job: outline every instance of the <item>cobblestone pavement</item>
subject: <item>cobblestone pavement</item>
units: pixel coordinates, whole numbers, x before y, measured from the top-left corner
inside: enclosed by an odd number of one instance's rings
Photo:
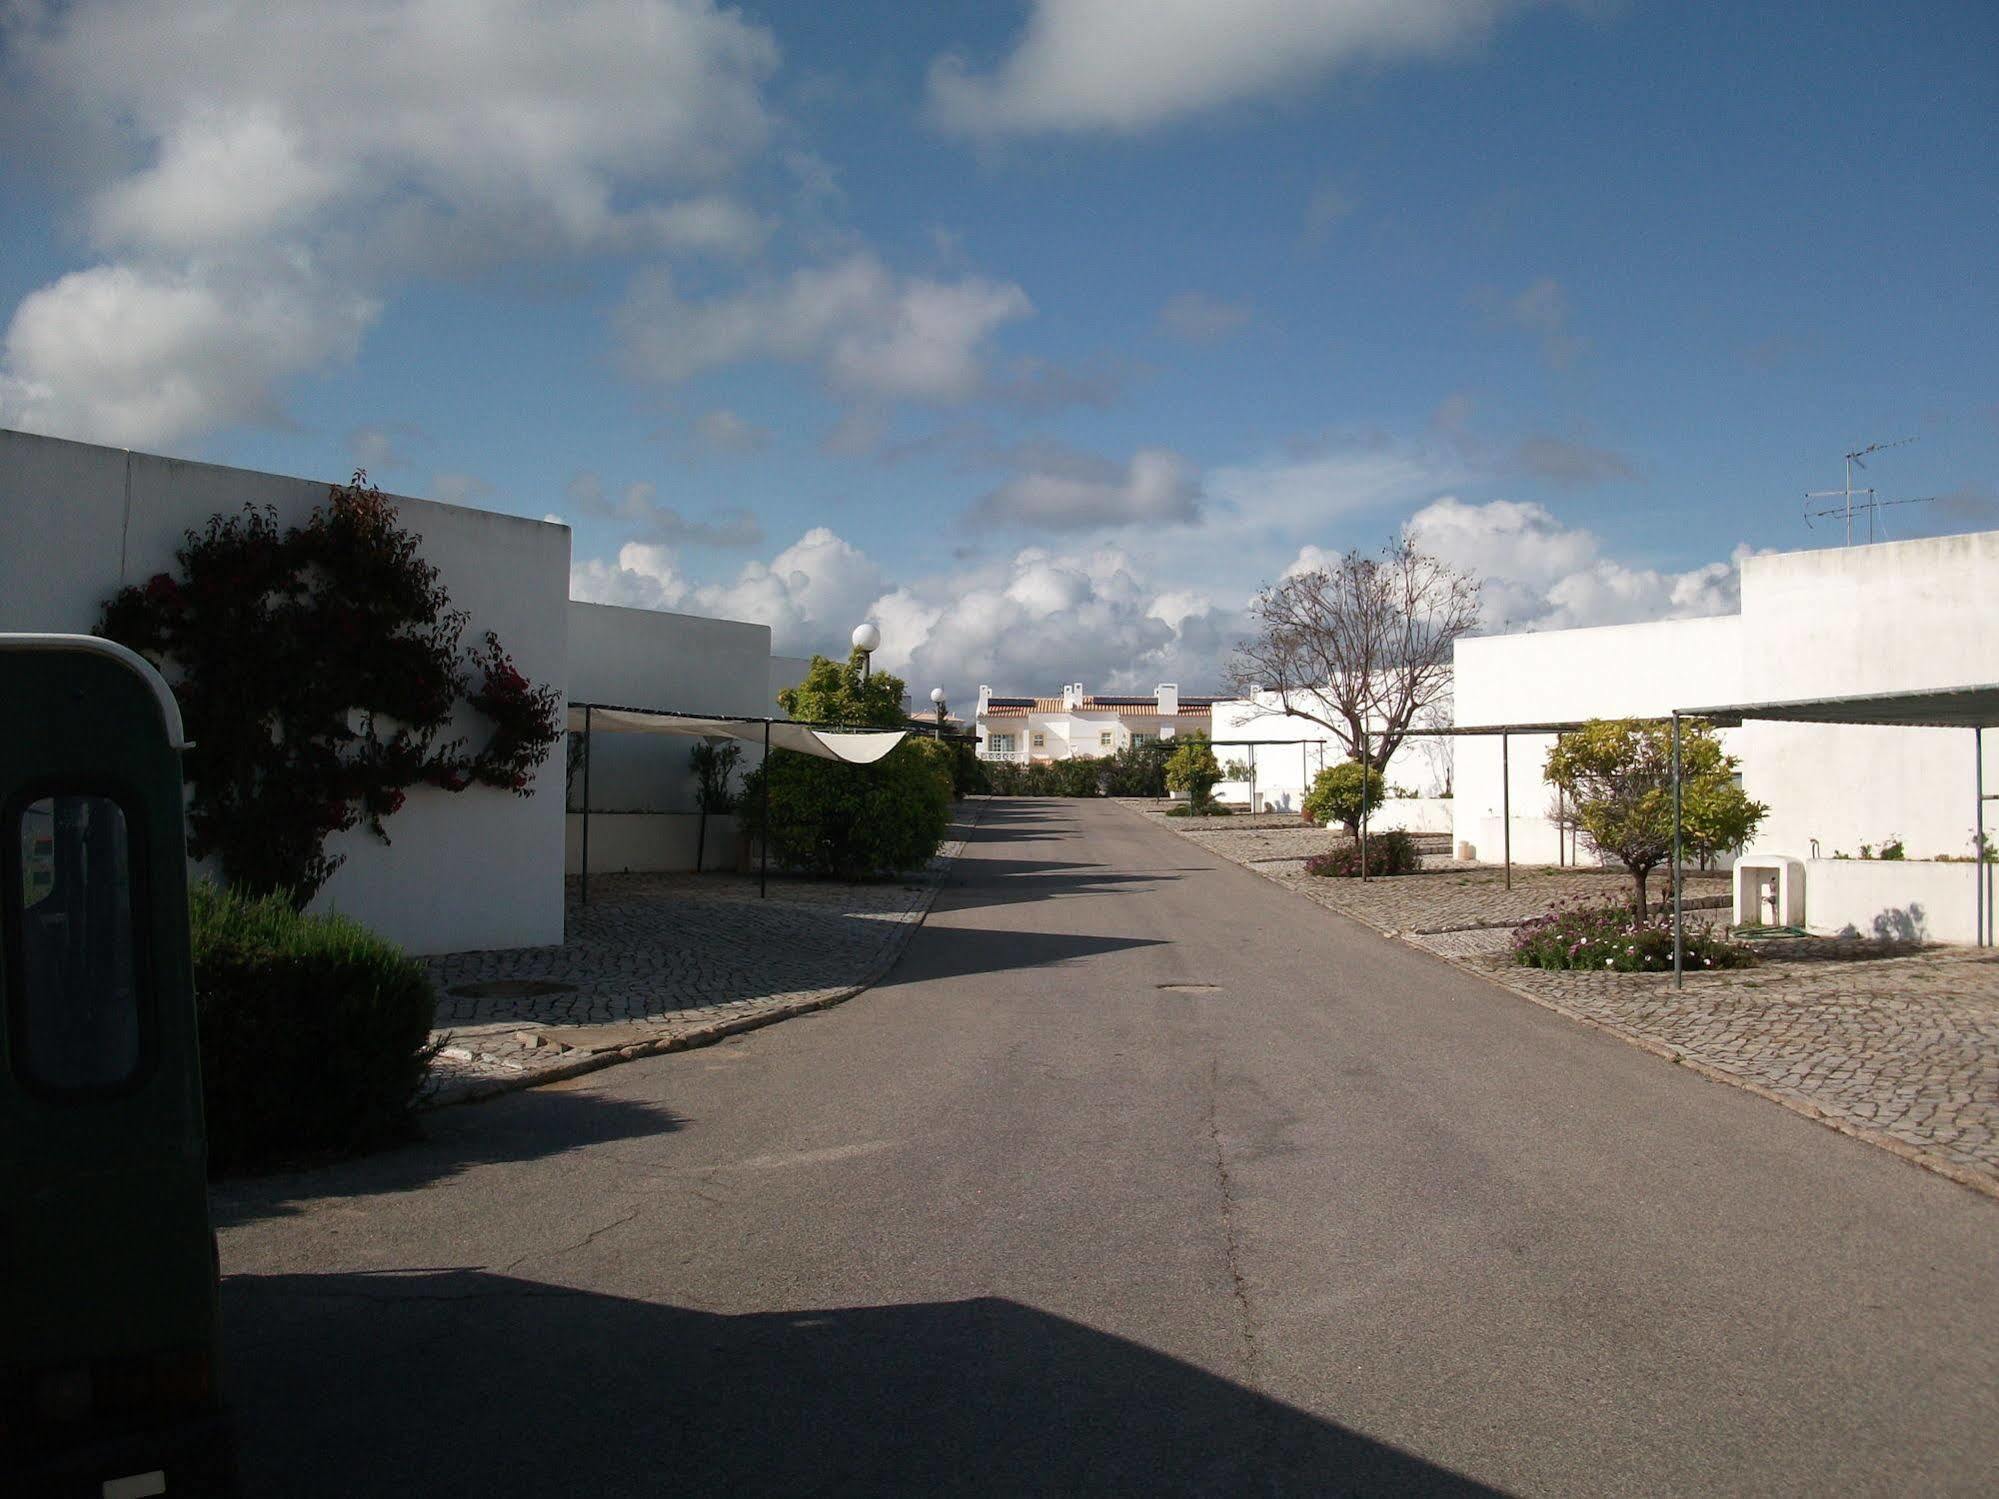
[[[923,917],[977,817],[979,802],[969,801],[930,868],[917,876],[856,884],[772,876],[767,899],[759,899],[756,877],[719,873],[592,875],[589,905],[580,904],[576,880],[569,881],[565,942],[555,946],[444,955],[428,961],[439,999],[433,1040],[440,1048],[424,1092],[429,1105],[459,1102],[590,1071],[618,1060],[684,1048],[843,1000],[885,974]]]
[[[1619,895],[1630,886],[1623,874],[1518,867],[1509,893],[1497,871],[1427,860],[1425,874],[1366,883],[1305,877],[1299,861],[1260,862],[1246,836],[1189,835],[1192,839],[1321,904],[1468,968],[1528,999],[1902,1155],[1989,1195],[1999,1196],[1999,957],[1986,950],[1813,938],[1758,941],[1759,964],[1749,969],[1690,973],[1677,991],[1669,975],[1563,972],[1517,967],[1506,958],[1513,925],[1544,913],[1551,902],[1581,894]],[[1703,905],[1725,905],[1726,879],[1691,877],[1689,896]],[[1726,920],[1709,909],[1700,920]]]

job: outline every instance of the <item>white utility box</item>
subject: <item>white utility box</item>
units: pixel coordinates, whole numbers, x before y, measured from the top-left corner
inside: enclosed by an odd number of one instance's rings
[[[1740,856],[1734,867],[1733,925],[1742,926],[1803,926],[1805,921],[1805,866],[1800,859],[1772,855]]]

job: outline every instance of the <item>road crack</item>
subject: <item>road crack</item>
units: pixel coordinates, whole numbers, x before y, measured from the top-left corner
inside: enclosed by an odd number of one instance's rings
[[[522,1255],[501,1269],[500,1274],[510,1273],[530,1259],[564,1257],[586,1247],[604,1234],[633,1221],[638,1214],[639,1209],[635,1208],[623,1216],[589,1231],[585,1236],[573,1243],[551,1251],[531,1251]]]
[[[1259,1383],[1262,1372],[1262,1358],[1249,1297],[1248,1283],[1242,1269],[1236,1218],[1234,1186],[1228,1167],[1218,1122],[1219,1081],[1219,1060],[1211,1058],[1207,1104],[1207,1121],[1219,1187],[1221,1206],[1220,1216],[1226,1264],[1239,1317],[1241,1346],[1240,1359],[1245,1383],[1254,1386]]]

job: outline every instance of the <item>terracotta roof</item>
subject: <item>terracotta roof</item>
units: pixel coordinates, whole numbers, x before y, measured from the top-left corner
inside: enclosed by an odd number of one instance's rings
[[[1220,699],[1206,695],[1181,697],[1177,714],[1160,715],[1156,698],[1151,695],[1085,695],[1076,711],[1088,713],[1112,712],[1120,718],[1135,717],[1196,717],[1209,715],[1212,704]],[[1050,714],[1064,712],[1065,702],[1061,696],[1028,698],[994,696],[987,700],[986,717],[1024,717],[1031,713]]]

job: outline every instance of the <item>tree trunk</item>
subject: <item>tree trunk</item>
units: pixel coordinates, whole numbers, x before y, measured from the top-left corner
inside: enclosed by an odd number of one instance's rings
[[[1640,923],[1645,920],[1647,912],[1647,889],[1648,871],[1633,871],[1637,916]]]

